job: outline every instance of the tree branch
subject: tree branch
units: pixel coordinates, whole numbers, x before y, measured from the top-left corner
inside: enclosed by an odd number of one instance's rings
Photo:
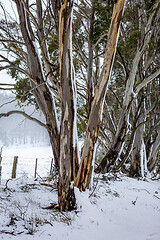
[[[1,105],[0,104],[0,108],[1,108],[5,105],[9,104],[17,100],[15,99],[12,100],[8,102],[6,102]]]
[[[14,114],[18,114],[22,115],[28,119],[37,123],[41,126],[47,129],[48,130],[47,126],[45,126],[47,125],[43,123],[37,119],[32,117],[24,112],[22,111],[16,110],[12,110],[14,111],[10,111],[6,113],[0,113],[0,118],[5,117],[7,117]]]
[[[98,39],[94,45],[93,44],[93,49],[94,51],[96,47],[102,39],[106,36],[107,36],[108,32],[104,32]]]
[[[138,94],[140,90],[153,80],[160,75],[160,67],[156,72],[152,74],[147,78],[144,80],[137,86],[135,90],[135,94]]]
[[[19,44],[24,45],[26,44],[23,42],[21,42],[16,40],[6,39],[0,39],[0,42],[15,43]]]

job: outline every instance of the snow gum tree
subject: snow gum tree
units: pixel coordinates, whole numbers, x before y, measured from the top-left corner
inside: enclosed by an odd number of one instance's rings
[[[58,201],[60,210],[73,210],[76,206],[76,198],[74,192],[74,186],[83,191],[89,187],[94,165],[94,159],[96,154],[97,161],[100,154],[104,153],[101,161],[95,171],[100,172],[124,170],[131,176],[144,176],[148,170],[152,171],[157,163],[157,156],[159,149],[159,120],[159,77],[160,73],[159,64],[159,29],[160,6],[158,0],[153,2],[140,0],[136,1],[126,1],[122,0],[114,1],[93,0],[85,1],[63,0],[49,0],[45,1],[39,0],[32,1],[26,0],[13,0],[12,3],[16,6],[18,18],[10,17],[1,3],[1,10],[3,17],[0,21],[0,42],[1,46],[0,57],[0,70],[6,69],[16,82],[13,86],[8,84],[7,89],[13,90],[18,101],[21,105],[28,104],[34,104],[43,114],[46,119],[44,123],[22,111],[12,111],[5,113],[0,113],[0,118],[14,114],[21,114],[44,127],[48,130],[56,167],[59,176],[58,185]],[[84,140],[80,153],[78,143],[80,137]],[[6,84],[1,84],[2,88],[6,88]],[[123,16],[125,6],[125,12]]]
[[[94,95],[92,91],[92,52],[93,54],[91,37],[93,33],[94,9],[94,2],[91,3],[92,7],[91,9],[89,47],[89,55],[91,61],[88,61],[88,85],[89,93],[88,97],[89,107],[87,127],[81,159],[80,160],[77,144],[77,125],[76,121],[77,115],[76,106],[77,108],[76,97],[77,95],[75,73],[73,62],[72,43],[72,26],[74,22],[73,15],[73,8],[74,4],[73,0],[57,1],[47,1],[44,3],[40,0],[30,3],[29,0],[13,0],[16,6],[19,19],[18,23],[12,19],[7,19],[7,14],[2,6],[6,19],[1,21],[1,39],[2,47],[12,56],[7,58],[5,54],[0,54],[1,60],[1,65],[0,70],[9,69],[12,75],[23,82],[24,76],[27,77],[30,86],[28,91],[34,95],[35,101],[39,108],[45,116],[46,124],[38,122],[45,127],[49,134],[56,166],[59,172],[58,191],[58,199],[60,210],[73,210],[76,206],[76,201],[73,186],[77,186],[80,190],[84,190],[89,186],[92,170],[93,155],[100,128],[102,109],[108,83],[110,76],[115,55],[119,29],[125,2],[124,0],[119,0],[115,2],[106,45],[103,64]],[[21,111],[12,111],[8,113],[1,113],[1,117],[10,115],[16,113],[22,114],[31,119],[30,116]],[[58,108],[60,109],[60,128],[58,124],[55,99],[59,102]],[[75,12],[80,7],[75,2]],[[19,101],[29,93],[24,92]],[[8,26],[12,26],[11,30]],[[36,121],[33,117],[32,120]]]

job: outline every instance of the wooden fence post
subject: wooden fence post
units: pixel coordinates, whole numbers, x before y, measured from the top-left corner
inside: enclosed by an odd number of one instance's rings
[[[14,158],[12,172],[12,178],[16,178],[16,172],[18,159],[18,156],[15,156]]]
[[[38,159],[36,157],[35,168],[34,178],[36,178],[37,172]]]

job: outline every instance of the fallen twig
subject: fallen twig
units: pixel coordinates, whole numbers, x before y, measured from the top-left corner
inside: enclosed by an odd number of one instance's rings
[[[156,178],[151,178],[152,181],[160,180],[160,177]]]
[[[135,201],[132,201],[132,204],[135,205],[137,201],[138,197],[137,196]]]
[[[9,234],[15,236],[17,235],[13,232],[9,232],[4,230],[1,230],[0,233],[3,234]]]
[[[40,185],[47,186],[53,188],[57,188],[57,186],[52,184],[44,183],[40,183]]]
[[[59,210],[60,209],[58,205],[56,204],[58,203],[51,203],[51,205],[46,207],[43,207],[43,209],[54,209]]]
[[[160,201],[160,197],[159,197],[155,195],[152,195],[155,197],[159,199]]]
[[[91,193],[88,198],[90,198],[92,196],[96,189],[98,184],[98,181],[97,181],[94,187],[92,192]]]
[[[141,189],[133,188],[133,190],[143,191],[143,190],[150,194],[150,192],[146,189]]]

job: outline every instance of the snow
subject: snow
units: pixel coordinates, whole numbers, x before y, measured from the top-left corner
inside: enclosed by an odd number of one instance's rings
[[[14,156],[18,156],[17,174],[17,178],[23,175],[27,175],[29,177],[33,177],[34,175],[36,158],[38,159],[38,163],[37,172],[39,176],[43,177],[47,175],[49,173],[51,165],[51,161],[53,157],[53,155],[52,150],[50,146],[40,147],[31,147],[31,145],[26,145],[19,147],[3,147],[2,152],[2,180],[7,179],[11,177],[12,169],[12,167]]]
[[[121,174],[115,175],[110,173],[103,175],[94,175],[94,185],[92,189],[81,193],[76,187],[75,191],[78,207],[76,211],[70,212],[60,213],[56,210],[50,209],[43,209],[53,203],[57,202],[56,179],[52,179],[46,177],[35,179],[24,174],[6,182],[7,178],[3,178],[0,187],[0,239],[5,240],[45,240],[43,239],[66,240],[86,240],[90,239],[95,240],[103,239],[122,240],[160,240],[160,180],[151,181],[150,179],[141,180],[129,178]],[[51,156],[51,149],[47,148],[39,147],[32,148],[28,146],[27,148],[4,148],[2,152],[2,163],[5,155],[12,156],[16,154],[25,157],[46,157]],[[39,169],[45,167],[40,164]],[[49,184],[54,186],[46,186],[43,184]]]

